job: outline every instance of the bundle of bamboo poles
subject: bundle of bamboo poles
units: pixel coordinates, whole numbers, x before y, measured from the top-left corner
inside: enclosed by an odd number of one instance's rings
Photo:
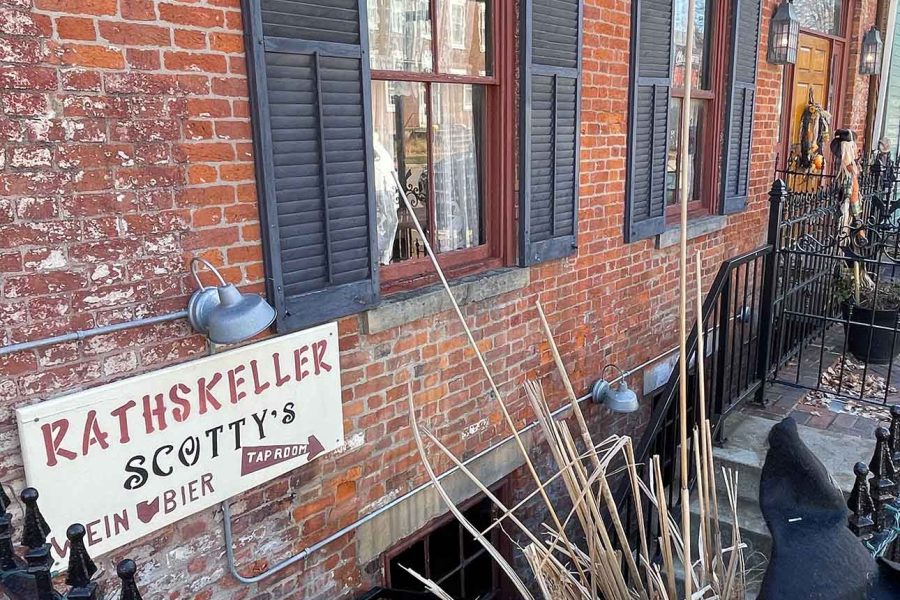
[[[540,304],[536,307],[575,416],[574,422],[556,420],[539,381],[525,382],[526,397],[539,427],[540,437],[553,459],[553,474],[542,481],[527,451],[523,455],[536,488],[513,507],[502,502],[429,430],[410,418],[419,454],[439,494],[463,526],[493,556],[523,598],[543,597],[548,600],[641,599],[742,599],[746,588],[743,547],[738,526],[737,475],[723,470],[730,514],[730,531],[721,531],[715,483],[716,478],[708,420],[694,430],[689,455],[695,468],[698,511],[696,532],[679,527],[679,518],[668,507],[659,456],[647,463],[645,477],[636,463],[631,437],[612,435],[595,443],[580,408]],[[486,529],[478,530],[455,505],[434,472],[429,447],[446,456],[497,508],[500,516]],[[534,584],[528,585],[488,539],[492,529],[507,525],[513,538],[526,540],[521,550],[531,570]],[[627,480],[634,523],[625,522],[611,490],[622,480]],[[542,499],[548,518],[544,524],[529,527],[521,513],[526,505],[534,499]],[[559,500],[551,502],[548,487],[558,484],[564,490],[567,510],[563,512]],[[643,518],[646,508],[653,513],[658,536],[652,540]],[[421,578],[438,597],[445,597],[434,582]],[[695,547],[697,560],[687,559],[686,548]],[[416,415],[413,395],[409,395],[410,415]]]
[[[683,125],[680,138],[680,278],[679,317],[680,355],[679,418],[680,520],[668,506],[660,457],[653,457],[647,465],[636,465],[631,438],[615,434],[595,444],[540,304],[536,308],[575,418],[575,433],[567,422],[554,419],[539,381],[525,382],[526,396],[554,462],[556,473],[542,481],[482,354],[395,173],[398,195],[409,214],[479,362],[536,489],[517,505],[507,508],[435,435],[417,423],[414,399],[409,392],[410,421],[419,453],[431,481],[455,517],[498,563],[523,598],[531,600],[535,591],[548,600],[603,599],[742,599],[746,589],[745,566],[738,518],[736,474],[723,469],[732,531],[725,539],[720,524],[711,431],[706,412],[700,255],[696,264],[697,364],[700,394],[697,426],[690,426],[687,405],[687,209],[690,186],[688,170],[689,126]],[[424,438],[449,458],[501,511],[500,519],[481,532],[458,509],[434,472]],[[536,583],[530,588],[486,537],[489,530],[505,523],[512,524],[527,541],[522,550]],[[690,124],[693,80],[694,18],[687,21],[681,124]],[[635,541],[612,495],[612,485],[624,477],[627,482],[637,531]],[[532,531],[518,515],[525,503],[539,497],[549,516],[540,531]],[[690,466],[694,463],[698,509],[696,537],[694,541],[690,505]],[[562,483],[570,508],[566,511],[550,500],[547,487],[557,481]],[[437,598],[451,598],[437,584],[414,573]],[[644,505],[654,514],[657,534],[652,541],[644,517]],[[695,0],[688,0],[687,15],[694,15]],[[641,467],[647,470],[645,479],[641,477]]]

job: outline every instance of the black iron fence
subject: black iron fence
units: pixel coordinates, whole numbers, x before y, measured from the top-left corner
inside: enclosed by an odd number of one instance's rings
[[[777,383],[810,390],[821,404],[841,403],[888,404],[895,390],[893,382],[895,359],[900,350],[897,333],[900,310],[900,222],[897,211],[900,200],[897,162],[886,155],[874,155],[863,161],[857,190],[846,186],[844,181],[830,175],[811,175],[781,172],[779,182],[788,182],[772,197],[768,240],[775,250],[772,261],[771,339],[761,352],[768,358],[760,367]],[[859,198],[860,214],[847,209],[850,194]]]
[[[46,542],[51,529],[38,508],[38,492],[33,488],[25,488],[20,495],[24,508],[21,542],[25,552],[21,555],[16,553],[14,538],[13,516],[8,510],[12,502],[0,485],[0,592],[15,600],[99,600],[106,597],[94,579],[98,569],[89,555],[84,542],[86,530],[82,524],[73,524],[65,531],[68,542],[68,563],[65,580],[68,590],[62,593],[58,592],[53,584],[51,545]],[[125,559],[117,564],[117,574],[121,581],[121,587],[117,596],[118,600],[142,600],[135,579],[137,567],[133,560]]]

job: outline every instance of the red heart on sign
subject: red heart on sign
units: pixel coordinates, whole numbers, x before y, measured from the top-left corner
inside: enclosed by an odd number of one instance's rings
[[[139,520],[145,524],[148,524],[155,516],[159,511],[159,498],[157,497],[150,502],[144,501],[138,503],[136,509]]]

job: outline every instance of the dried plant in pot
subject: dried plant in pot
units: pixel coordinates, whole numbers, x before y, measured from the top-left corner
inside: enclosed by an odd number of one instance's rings
[[[882,277],[878,282],[866,276],[863,270],[857,270],[858,276],[848,269],[838,278],[836,291],[840,302],[847,340],[847,349],[859,360],[874,364],[889,364],[900,352],[900,336],[898,336],[898,318],[900,318],[900,281]]]

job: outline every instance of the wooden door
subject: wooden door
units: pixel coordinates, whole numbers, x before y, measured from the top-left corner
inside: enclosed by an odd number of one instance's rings
[[[797,145],[800,139],[801,121],[803,113],[808,105],[810,96],[810,90],[815,101],[827,111],[833,112],[833,107],[829,106],[829,99],[831,68],[832,44],[831,40],[802,32],[799,37],[797,61],[794,68],[793,85],[791,97],[791,109],[790,144]]]

